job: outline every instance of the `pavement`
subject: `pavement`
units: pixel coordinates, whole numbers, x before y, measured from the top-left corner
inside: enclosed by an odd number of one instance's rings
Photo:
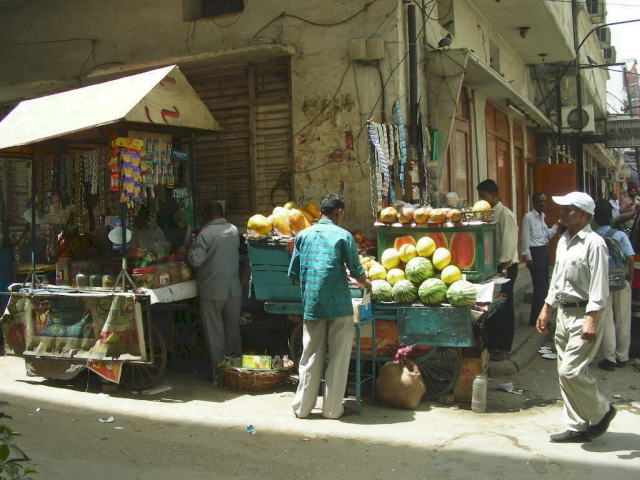
[[[512,354],[502,361],[489,361],[489,374],[492,378],[496,378],[510,375],[522,371],[538,354],[540,347],[553,343],[553,333],[551,331],[544,335],[538,333],[536,329],[528,324],[531,304],[523,301],[516,310],[516,325],[512,347]]]

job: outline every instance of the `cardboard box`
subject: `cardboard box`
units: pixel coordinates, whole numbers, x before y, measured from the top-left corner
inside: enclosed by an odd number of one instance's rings
[[[353,316],[355,324],[372,316],[372,307],[370,293],[365,291],[362,298],[352,298],[352,303],[354,314]]]
[[[476,375],[480,374],[484,375],[488,375],[488,362],[489,358],[488,349],[481,350],[474,347],[462,349],[463,353],[461,373],[453,389],[453,393],[456,401],[463,402],[471,402],[472,398],[472,385]]]
[[[270,370],[271,368],[272,356],[248,355],[242,355],[242,368],[254,369],[263,370]]]

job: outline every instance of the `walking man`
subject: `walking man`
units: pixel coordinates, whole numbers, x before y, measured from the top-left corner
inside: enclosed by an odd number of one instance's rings
[[[629,283],[634,271],[634,251],[627,235],[620,231],[613,229],[609,226],[612,219],[612,210],[610,205],[606,200],[596,201],[594,219],[598,226],[596,232],[602,236],[610,236],[616,241],[627,260],[628,272],[628,278],[623,289],[617,290],[611,290],[603,315],[603,334],[601,346],[601,351],[604,358],[598,363],[598,367],[607,371],[614,371],[616,367],[623,367],[628,363],[631,334],[631,288]]]
[[[568,229],[560,237],[556,253],[556,261],[548,294],[537,321],[537,329],[542,335],[547,333],[550,314],[553,308],[558,308],[555,338],[558,361],[558,370],[561,392],[564,402],[564,415],[567,431],[550,436],[550,441],[556,443],[584,443],[605,433],[616,413],[615,409],[599,392],[594,378],[589,374],[588,366],[595,356],[602,340],[603,326],[599,313],[605,308],[608,294],[608,251],[604,241],[589,225],[595,206],[591,197],[584,192],[573,192],[563,196],[553,196],[553,201],[561,206],[560,221]]]
[[[529,324],[535,327],[538,316],[542,308],[549,286],[549,264],[547,248],[548,242],[557,233],[558,225],[554,224],[550,229],[546,224],[544,210],[548,199],[542,192],[535,192],[532,197],[533,210],[524,215],[522,223],[521,246],[521,254],[524,259],[532,277],[533,295]]]
[[[497,223],[497,230],[498,274],[511,280],[502,286],[502,291],[506,296],[506,304],[487,320],[486,327],[489,348],[492,360],[497,361],[504,360],[511,354],[511,350],[515,327],[515,318],[513,292],[518,270],[518,254],[517,250],[518,230],[515,214],[501,203],[497,184],[490,178],[478,184],[477,188],[479,199],[487,201],[494,211],[494,219]]]
[[[197,280],[199,292],[200,311],[201,319],[212,364],[214,387],[220,385],[221,373],[218,366],[225,356],[242,355],[241,335],[239,323],[241,308],[241,286],[239,276],[239,236],[237,228],[225,220],[223,206],[218,202],[212,201],[206,205],[204,212],[208,222],[202,229],[188,255],[189,264],[197,268]]]
[[[632,215],[631,219],[626,221],[626,227],[630,229],[633,227],[633,219],[637,210],[636,207],[640,202],[637,197],[637,185],[629,185],[627,189],[628,195],[621,200],[620,206],[619,215],[628,214]]]
[[[345,266],[366,290],[371,290],[371,285],[360,262],[353,237],[350,233],[339,227],[345,216],[345,203],[341,196],[331,193],[324,196],[320,203],[321,219],[314,225],[301,231],[296,237],[289,270],[289,277],[301,285],[303,305],[303,350],[299,365],[299,383],[292,406],[297,418],[307,418],[316,404],[327,347],[329,358],[324,381],[322,416],[331,419],[338,419],[346,412],[342,403],[346,387],[354,331],[353,310]]]

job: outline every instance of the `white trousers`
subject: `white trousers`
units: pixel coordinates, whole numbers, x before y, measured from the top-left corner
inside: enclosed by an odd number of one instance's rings
[[[325,356],[328,346],[328,364],[325,374],[322,414],[325,418],[337,419],[342,416],[344,409],[342,403],[346,387],[354,333],[353,316],[347,316],[330,319],[312,320],[304,320],[303,333],[303,351],[299,365],[299,383],[292,406],[295,414],[298,418],[307,418],[316,404],[323,371]]]
[[[558,371],[562,396],[564,401],[564,412],[565,422],[568,430],[579,431],[586,431],[590,425],[594,425],[600,422],[609,409],[609,404],[598,390],[595,378],[589,374],[588,366],[594,358],[601,343],[604,324],[599,317],[596,322],[596,340],[590,344],[580,338],[580,334],[586,313],[584,308],[566,308],[560,307],[557,316],[556,335],[555,339],[558,359]]]
[[[601,348],[602,357],[612,362],[629,360],[629,353],[631,333],[631,287],[627,281],[625,288],[617,291],[611,291],[605,311],[604,326]]]

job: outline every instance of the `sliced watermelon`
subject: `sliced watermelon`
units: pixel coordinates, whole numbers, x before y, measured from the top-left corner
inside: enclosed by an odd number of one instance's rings
[[[400,247],[404,244],[410,244],[415,246],[416,245],[416,241],[413,236],[401,236],[403,237],[399,237],[394,240],[394,247],[396,250],[400,250]]]
[[[476,250],[475,233],[467,232],[457,232],[452,235],[450,242],[451,264],[457,266],[461,271],[470,270],[475,265],[476,255]]]
[[[435,243],[437,248],[443,247],[448,249],[448,242],[446,237],[444,233],[440,232],[431,232],[424,235],[433,239]]]

